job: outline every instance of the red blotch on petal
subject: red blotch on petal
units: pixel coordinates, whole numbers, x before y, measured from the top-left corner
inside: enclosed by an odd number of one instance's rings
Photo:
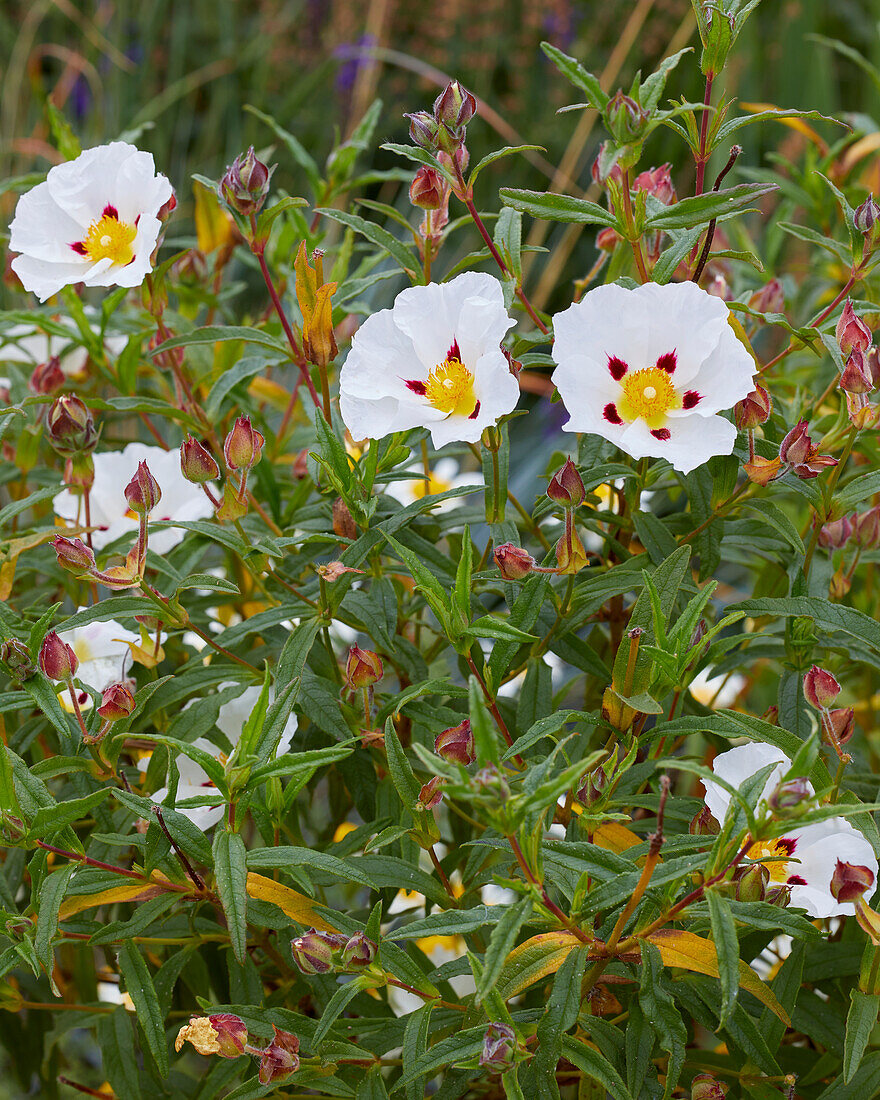
[[[787,880],[787,885],[793,885],[804,886],[808,884],[805,879],[797,875],[792,875]]]
[[[672,376],[676,368],[677,364],[676,350],[662,355],[656,360],[656,367],[663,370]]]
[[[668,441],[671,437],[670,429],[662,428],[653,430],[649,433],[658,440],[663,442]]]
[[[702,395],[694,390],[689,390],[683,395],[682,404],[683,409],[688,410],[694,408],[702,399]]]
[[[71,249],[79,255],[83,256],[87,255],[86,248],[83,242],[75,242],[70,245]]]
[[[103,216],[112,218],[118,221],[118,211],[116,207],[111,204],[107,204],[103,211]]]
[[[452,344],[448,350],[446,356],[447,359],[453,359],[461,361],[461,355],[457,341],[457,339],[454,339]]]
[[[628,370],[628,364],[617,356],[609,356],[608,367],[611,376],[617,381],[621,380]]]
[[[472,420],[476,419],[480,412],[481,404],[479,400],[478,400],[473,411],[467,419]]]
[[[614,403],[609,403],[604,407],[603,412],[604,418],[609,422],[616,425],[620,425],[623,421],[618,412]]]
[[[776,842],[777,848],[783,850],[787,855],[791,856],[795,851],[797,844],[797,840],[793,838],[779,838]]]
[[[412,392],[420,396],[424,396],[426,392],[426,386],[424,382],[417,380],[407,380],[405,383],[406,387]]]

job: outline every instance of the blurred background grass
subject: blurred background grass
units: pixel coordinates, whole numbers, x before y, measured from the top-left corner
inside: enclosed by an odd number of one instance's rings
[[[497,205],[497,184],[572,192],[589,184],[589,168],[602,135],[592,129],[593,112],[555,114],[578,97],[543,57],[538,44],[545,38],[580,59],[613,89],[697,38],[690,0],[470,0],[415,5],[404,0],[146,0],[5,0],[0,6],[0,177],[43,169],[59,158],[50,143],[45,108],[47,95],[65,112],[83,145],[96,144],[133,131],[176,185],[184,219],[191,213],[189,178],[193,171],[214,177],[249,143],[265,147],[272,135],[241,107],[248,102],[278,118],[321,162],[339,133],[345,138],[376,95],[385,103],[376,143],[406,140],[405,112],[429,105],[446,76],[457,76],[492,109],[468,133],[475,158],[502,144],[537,143],[547,148],[546,158],[504,160],[485,176],[478,199],[489,209]],[[724,84],[742,100],[880,117],[880,87],[852,62],[811,39],[814,33],[841,40],[880,66],[880,0],[765,0],[741,37]],[[549,245],[552,255],[531,258],[528,284],[540,305],[553,304],[553,288],[583,273],[592,261],[592,236],[563,227],[533,229],[529,243]],[[740,163],[758,164],[785,135],[774,126],[744,130],[747,156]],[[669,94],[702,99],[702,81],[696,63],[684,63],[669,82]],[[651,162],[681,161],[682,151],[670,131],[660,130],[648,148]],[[306,188],[301,172],[281,150],[279,183],[295,193]],[[404,189],[392,182],[377,197],[409,210]],[[373,168],[399,166],[390,153],[372,152]],[[14,195],[0,197],[0,215],[11,216]],[[680,191],[691,184],[688,168],[677,174]]]

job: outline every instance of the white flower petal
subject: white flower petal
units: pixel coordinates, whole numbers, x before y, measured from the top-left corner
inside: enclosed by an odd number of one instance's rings
[[[736,441],[737,431],[732,423],[720,415],[707,416],[696,415],[670,418],[665,427],[670,433],[670,439],[662,441],[647,433],[652,445],[650,450],[646,449],[644,453],[659,457],[666,458],[676,469],[685,475],[717,455],[727,455],[732,453]],[[636,422],[632,427],[643,426],[643,422]],[[628,449],[625,442],[624,449]]]
[[[80,282],[88,268],[85,264],[78,262],[55,263],[35,258],[22,253],[11,260],[11,267],[24,287],[36,295],[40,302],[44,302],[58,292],[65,286]]]
[[[830,892],[831,880],[838,860],[869,868],[874,876],[874,883],[864,894],[866,902],[874,894],[877,884],[878,862],[872,847],[865,837],[844,818],[833,818],[826,821],[794,830],[787,835],[797,842],[793,857],[787,868],[789,875],[795,875],[806,880],[806,885],[792,885],[791,905],[805,908],[812,917],[826,917],[840,915],[854,915],[853,902],[839,903]]]
[[[750,777],[770,764],[777,764],[766,781],[761,797],[765,799],[778,784],[781,777],[791,767],[791,761],[781,750],[760,742],[738,746],[718,755],[713,762],[713,772],[736,790]],[[731,798],[727,790],[710,780],[701,779],[705,792],[705,802],[710,811],[720,824],[724,821]]]

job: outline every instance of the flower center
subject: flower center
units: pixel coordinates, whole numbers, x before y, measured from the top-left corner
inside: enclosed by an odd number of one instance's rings
[[[786,838],[778,838],[774,840],[761,841],[754,843],[747,852],[747,858],[754,861],[763,863],[769,872],[770,880],[777,883],[784,883],[789,880],[788,865],[794,850],[794,842]]]
[[[667,411],[681,407],[682,402],[667,372],[660,367],[650,367],[626,374],[621,381],[623,396],[617,406],[620,414],[627,422],[642,418],[650,428],[659,428],[665,421]]]
[[[93,262],[109,258],[115,265],[124,266],[134,260],[134,251],[132,245],[137,233],[136,226],[122,222],[112,214],[105,213],[101,218],[92,223],[81,243],[83,253]]]
[[[425,384],[425,395],[429,403],[441,412],[468,417],[474,412],[477,402],[473,386],[473,376],[458,358],[448,357],[443,363],[435,367],[429,374]]]
[[[452,483],[444,479],[437,478],[432,471],[428,481],[418,480],[413,482],[413,494],[416,499],[421,499],[429,495],[435,495],[446,491],[452,487]]]

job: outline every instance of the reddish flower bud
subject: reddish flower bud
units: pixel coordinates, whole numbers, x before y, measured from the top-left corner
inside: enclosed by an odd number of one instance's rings
[[[186,480],[195,484],[203,484],[216,479],[220,476],[219,466],[208,450],[197,440],[188,435],[180,447],[180,460],[181,472]]]
[[[724,274],[720,272],[715,272],[705,284],[706,291],[711,295],[726,301],[732,300],[733,294],[729,284]]]
[[[448,186],[444,178],[437,169],[427,166],[423,166],[417,171],[409,189],[410,202],[416,207],[427,210],[437,210],[441,208],[444,202]]]
[[[250,469],[260,461],[262,448],[265,441],[261,433],[254,429],[248,416],[242,416],[237,419],[232,429],[227,436],[224,445],[224,454],[227,466],[232,470],[243,469]]]
[[[425,811],[435,808],[442,800],[443,796],[442,792],[443,780],[439,777],[435,776],[427,783],[422,786],[420,790],[416,808]]]
[[[836,337],[843,355],[848,356],[854,349],[865,353],[871,344],[871,333],[864,321],[855,314],[851,300],[847,300],[836,327]]]
[[[62,387],[66,381],[66,377],[60,366],[60,361],[57,356],[53,356],[45,363],[38,365],[33,371],[28,383],[29,388],[34,394],[50,395]]]
[[[870,392],[873,388],[873,380],[863,352],[855,349],[849,355],[839,381],[840,388],[847,393],[856,394],[862,394]]]
[[[160,487],[150,471],[145,461],[140,461],[135,475],[126,487],[124,493],[130,509],[138,515],[148,515],[160,502],[162,495]]]
[[[880,349],[872,345],[865,354],[866,356],[866,365],[872,380],[872,388],[877,388],[880,384]]]
[[[342,965],[349,969],[361,969],[370,965],[375,957],[377,950],[377,945],[362,932],[357,932],[349,938],[342,950]]]
[[[438,124],[442,124],[452,131],[456,131],[468,124],[476,112],[477,105],[475,97],[456,80],[448,84],[444,90],[436,99],[433,107],[434,117]]]
[[[821,715],[821,725],[825,740],[835,747],[846,744],[852,738],[854,731],[854,707],[849,707],[832,709]]]
[[[735,404],[734,409],[735,424],[739,430],[753,429],[764,424],[769,418],[772,408],[772,398],[766,389],[758,385],[753,392]]]
[[[804,676],[803,687],[804,695],[808,703],[818,709],[826,710],[836,700],[842,689],[840,684],[833,675],[814,664]]]
[[[270,168],[256,158],[252,145],[246,153],[237,157],[221,179],[219,187],[219,194],[233,210],[246,217],[259,211],[264,203],[269,191],[270,180],[275,166]]]
[[[866,237],[872,238],[880,216],[880,209],[874,199],[873,195],[869,194],[864,202],[853,211],[853,222],[856,229]]]
[[[172,212],[176,209],[177,203],[176,193],[172,190],[172,194],[160,208],[156,216],[162,222],[166,221]]]
[[[501,1072],[513,1066],[516,1047],[516,1035],[512,1028],[504,1023],[489,1023],[484,1036],[483,1046],[479,1060],[479,1065],[495,1072]]]
[[[337,497],[334,501],[332,507],[332,525],[334,533],[338,536],[352,541],[357,538],[357,527],[349,508],[341,497]]]
[[[546,491],[547,497],[566,508],[574,508],[583,503],[586,496],[583,482],[574,463],[568,458],[562,468],[551,478]]]
[[[745,868],[739,869],[734,876],[735,887],[734,892],[737,900],[745,902],[760,902],[764,900],[765,894],[765,889],[770,877],[769,869],[765,865],[758,863]]]
[[[496,547],[493,553],[494,560],[504,579],[509,581],[520,580],[527,576],[537,564],[534,558],[523,549],[511,543],[505,543]]]
[[[410,120],[410,138],[416,146],[429,151],[436,151],[438,144],[438,138],[439,126],[433,115],[426,111],[414,112],[403,116]]]
[[[311,929],[301,936],[291,940],[291,951],[295,963],[304,974],[319,974],[328,973],[334,969],[336,954],[348,943],[348,937],[344,935],[324,932]]]
[[[764,901],[768,904],[772,904],[781,907],[785,907],[790,903],[792,886],[785,884],[774,884],[766,891]]]
[[[299,1068],[300,1060],[298,1056],[299,1044],[298,1038],[291,1033],[279,1029],[273,1025],[274,1036],[270,1044],[260,1052],[259,1079],[263,1085],[288,1077]]]
[[[585,807],[591,806],[600,799],[608,783],[608,777],[601,766],[595,768],[586,775],[576,793],[577,800]]]
[[[693,835],[717,835],[720,831],[720,827],[718,822],[705,805],[694,817],[690,823],[689,828],[689,832]]]
[[[466,766],[471,764],[476,760],[475,743],[470,720],[466,719],[461,723],[454,727],[446,729],[435,738],[434,751],[444,759],[450,762]]]
[[[382,679],[384,673],[382,661],[376,653],[355,645],[350,647],[346,668],[346,685],[353,690],[368,687]]]
[[[835,868],[830,885],[830,893],[840,903],[853,902],[864,894],[874,883],[874,873],[867,867],[844,862],[838,859]]]
[[[807,422],[803,419],[785,436],[780,446],[780,458],[782,462],[788,464],[796,476],[802,479],[816,478],[823,467],[836,466],[838,460],[830,456],[819,455],[817,448],[813,445],[807,430]]]
[[[853,521],[845,516],[825,524],[821,527],[818,537],[819,545],[827,549],[835,549],[843,547],[853,535]]]
[[[57,557],[58,564],[79,578],[87,576],[97,567],[94,554],[90,548],[78,538],[72,540],[60,535],[53,538],[53,544]]]
[[[865,513],[854,515],[853,520],[853,534],[854,540],[859,547],[875,549],[880,545],[880,506],[876,506]]]
[[[41,646],[39,654],[39,666],[46,676],[53,680],[65,682],[69,682],[75,673],[79,662],[72,648],[61,640],[58,634],[53,630],[46,635]]]
[[[35,667],[31,659],[28,647],[22,642],[14,637],[0,644],[0,661],[5,665],[8,672],[12,678],[21,682],[29,678],[35,672]]]
[[[126,684],[119,682],[110,685],[104,689],[102,696],[102,704],[98,709],[98,714],[107,721],[113,722],[118,721],[130,716],[135,708],[135,699],[133,693]]]
[[[93,451],[98,441],[98,437],[90,411],[75,394],[64,394],[57,398],[51,407],[47,416],[47,432],[52,446],[60,454],[67,457]]]
[[[725,1100],[727,1093],[726,1087],[713,1076],[707,1073],[701,1073],[692,1078],[691,1093],[691,1100]]]
[[[609,178],[618,183],[623,180],[623,172],[617,163],[616,152],[613,143],[606,141],[600,145],[598,154],[591,168],[592,180],[599,185],[604,185]]]
[[[781,282],[777,279],[773,279],[751,295],[748,302],[749,307],[757,312],[764,313],[778,313],[782,311],[784,304],[784,292]]]
[[[642,172],[634,179],[632,187],[636,191],[644,191],[651,195],[665,205],[670,205],[677,200],[675,188],[671,175],[671,164],[667,163],[658,167],[649,169]]]
[[[248,1038],[248,1029],[242,1020],[236,1015],[229,1013],[212,1014],[208,1019],[216,1034],[219,1047],[218,1053],[221,1057],[230,1058],[236,1058],[245,1052],[245,1048]]]
[[[613,252],[616,247],[621,243],[622,238],[613,227],[605,227],[598,232],[596,238],[596,247],[601,251]]]
[[[768,800],[768,804],[772,810],[786,810],[793,809],[801,805],[811,797],[813,792],[809,783],[804,778],[794,778],[784,782],[780,783],[771,794]]]

